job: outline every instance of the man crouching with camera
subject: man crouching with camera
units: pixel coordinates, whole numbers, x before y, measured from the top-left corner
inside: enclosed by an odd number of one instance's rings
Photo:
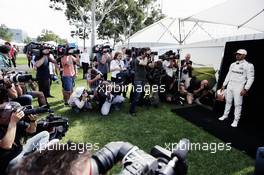
[[[32,115],[25,116],[23,109],[18,103],[14,102],[7,102],[9,103],[4,103],[0,105],[0,173],[6,172],[7,169],[11,169],[16,166],[19,162],[23,160],[24,156],[28,155],[36,150],[40,150],[45,148],[45,147],[49,141],[49,134],[46,130],[40,133],[27,140],[25,145],[23,145],[23,140],[27,135],[35,133],[37,125],[36,120],[36,116]]]

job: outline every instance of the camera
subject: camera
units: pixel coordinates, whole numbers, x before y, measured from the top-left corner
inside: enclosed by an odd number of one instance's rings
[[[108,45],[95,45],[92,49],[93,53],[100,53],[101,54],[106,53],[110,53],[114,50]]]
[[[189,71],[186,69],[185,68],[182,72],[184,73],[182,74],[188,74]]]
[[[18,72],[12,71],[6,72],[2,71],[3,73],[3,79],[0,80],[0,83],[1,87],[5,84],[7,80],[11,82],[12,83],[25,82],[29,82],[30,80],[32,81],[36,81],[36,80],[32,75],[28,74],[26,73],[28,72]]]
[[[29,118],[27,116],[30,115],[34,115],[49,112],[49,113],[53,113],[52,109],[51,111],[47,106],[37,107],[39,108],[34,108],[31,106],[21,106],[19,103],[15,102],[8,102],[0,108],[0,118],[7,118],[9,119],[4,121],[8,122],[3,124],[9,125],[8,124],[12,113],[18,111],[23,111],[25,115],[25,117],[22,118],[23,121],[28,122],[29,122]]]
[[[44,54],[42,51],[46,49],[47,49],[51,50],[47,53],[45,54],[47,55],[56,53],[56,52],[55,48],[42,44],[33,42],[32,42],[28,44],[24,47],[23,51],[25,54],[29,54],[31,56],[35,56],[35,61],[39,60]]]
[[[158,52],[151,52],[150,55],[153,55],[157,56],[158,54]]]
[[[159,146],[155,146],[151,151],[151,155],[147,153],[135,146],[127,142],[112,142],[108,144],[103,148],[97,152],[91,157],[93,158],[92,165],[93,174],[106,174],[114,165],[116,163],[120,161],[122,162],[122,169],[119,175],[186,175],[188,168],[186,159],[190,143],[188,139],[182,139],[171,151],[163,148]]]
[[[171,50],[168,51],[163,54],[159,56],[159,60],[160,59],[164,61],[165,60],[178,59],[178,57],[175,52],[174,52]]]

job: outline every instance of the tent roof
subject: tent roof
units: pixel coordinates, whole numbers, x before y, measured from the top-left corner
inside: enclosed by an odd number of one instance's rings
[[[192,20],[184,20],[177,18],[173,18],[167,17],[139,31],[130,37],[129,40],[130,43],[154,43],[165,44],[163,43],[170,44],[187,44],[197,42],[225,37],[231,36],[242,35],[247,34],[258,33],[260,32],[252,29],[244,28],[244,27],[239,29],[235,26],[219,24],[203,22],[198,20],[190,19]]]
[[[261,32],[264,32],[264,1],[262,0],[227,0],[227,1],[223,3],[204,11],[186,19],[190,20],[194,19],[194,20],[198,19],[201,21],[211,22],[221,24],[231,25],[235,26],[239,28],[243,27],[247,27]]]
[[[156,43],[157,45],[172,44],[188,44],[208,40],[232,36],[244,35],[264,32],[264,0],[228,0],[220,5],[215,6],[196,15],[192,16],[188,18],[172,18],[168,17],[161,20],[139,31],[130,37],[129,40],[130,45],[133,45],[133,43],[152,43],[150,44]]]

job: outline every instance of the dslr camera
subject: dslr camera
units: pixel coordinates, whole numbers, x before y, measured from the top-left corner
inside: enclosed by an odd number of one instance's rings
[[[11,83],[25,82],[29,82],[30,80],[32,81],[36,81],[36,80],[32,75],[28,74],[26,73],[28,72],[21,72],[23,71],[18,72],[12,71],[6,72],[2,71],[3,75],[2,73],[2,78],[0,80],[0,87],[3,88],[4,88],[8,81]]]
[[[105,174],[118,162],[122,161],[122,169],[119,175],[186,175],[188,170],[187,159],[187,155],[189,148],[190,143],[188,139],[182,139],[172,151],[162,148],[164,147],[156,146],[152,149],[150,154],[147,153],[135,146],[127,142],[112,142],[108,144],[101,149],[92,156],[92,174]]]
[[[7,103],[2,105],[0,108],[0,118],[3,119],[4,119],[5,123],[2,123],[8,125],[10,120],[11,114],[14,112],[19,111],[23,111],[25,115],[25,117],[22,118],[23,121],[28,122],[29,122],[29,118],[27,116],[30,115],[34,115],[48,112],[50,113],[54,112],[47,107],[48,106],[37,107],[39,108],[34,108],[31,106],[21,106],[19,103],[15,102],[7,102]]]

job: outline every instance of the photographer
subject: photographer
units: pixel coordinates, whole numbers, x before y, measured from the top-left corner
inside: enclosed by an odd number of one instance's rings
[[[86,111],[92,109],[92,106],[90,102],[90,98],[88,94],[88,91],[83,87],[77,87],[75,91],[74,91],[70,97],[70,98],[68,102],[74,112],[79,113],[81,111]]]
[[[184,84],[185,83],[181,83],[180,88],[180,92],[182,96],[185,96],[188,104],[192,104],[194,100],[197,104],[203,104],[201,103],[207,104],[211,104],[212,102],[213,97],[213,93],[210,88],[208,80],[197,81],[195,77],[193,77],[190,82],[190,85],[187,89]]]
[[[118,83],[117,74],[124,70],[126,70],[124,66],[124,62],[120,59],[122,59],[122,53],[120,52],[116,52],[113,59],[110,64],[110,72],[112,73],[111,77],[111,81],[117,83]]]
[[[86,75],[88,71],[88,69],[90,62],[88,50],[89,49],[85,48],[82,54],[81,55],[81,56],[80,60],[83,71],[83,79],[86,79]]]
[[[11,66],[9,62],[9,54],[10,48],[8,46],[4,45],[0,46],[0,70],[6,70],[10,68],[11,68]]]
[[[164,83],[166,76],[166,72],[162,65],[162,61],[157,58],[154,58],[153,68],[150,69],[147,75],[147,78],[149,83],[153,88],[158,87],[158,90],[152,90],[151,93],[151,104],[155,106],[158,106],[160,102],[160,97],[163,97],[164,93],[160,91],[162,91],[162,86],[166,87],[165,86]],[[165,92],[165,87],[164,90]]]
[[[1,88],[0,87],[1,94],[2,94],[0,98],[1,98],[0,102],[6,102],[13,101],[17,102],[21,105],[24,106],[33,104],[32,103],[32,96],[28,95],[24,95],[21,87],[18,82],[16,83],[12,83],[10,80],[10,79],[4,77],[2,71],[0,71],[0,81],[2,81]]]
[[[148,66],[149,60],[147,56],[147,50],[143,48],[139,52],[139,56],[135,59],[133,60],[132,64],[135,70],[135,76],[133,86],[134,84],[132,101],[131,103],[129,112],[131,115],[135,115],[136,111],[136,106],[140,99],[142,100],[144,92],[144,87],[147,81],[146,76],[146,67]]]
[[[176,86],[177,78],[178,66],[176,57],[174,52],[173,51],[169,51],[165,53],[164,60],[162,64],[164,69],[165,69],[166,73],[165,80],[166,94],[166,99],[167,101],[171,101],[170,99],[174,96],[177,90]]]
[[[188,53],[187,55],[186,53],[185,59],[181,61],[181,81],[184,81],[184,83],[187,89],[189,87],[191,78],[192,78],[192,69],[193,71],[192,65],[192,61],[189,59],[191,59],[191,55]]]
[[[102,73],[95,68],[90,68],[88,69],[87,78],[87,82],[89,89],[93,92],[95,92],[100,83],[100,81],[103,81],[102,74]]]
[[[45,145],[49,142],[49,133],[46,131],[42,132],[27,140],[27,142],[23,147],[22,140],[27,134],[32,134],[36,132],[37,123],[36,122],[36,116],[31,115],[27,116],[30,122],[28,123],[22,120],[24,117],[24,112],[19,109],[20,105],[17,103],[5,103],[0,106],[0,168],[0,172],[4,172],[9,164],[9,168],[12,168],[18,164],[23,158],[27,154],[38,149],[44,149]]]
[[[112,60],[112,55],[111,57],[112,52],[111,54],[107,53],[109,52],[107,48],[103,48],[102,51],[102,53],[98,53],[97,55],[98,69],[103,75],[104,80],[107,80],[108,66],[108,62]]]
[[[66,53],[61,60],[61,62],[63,70],[62,77],[63,95],[65,105],[68,105],[68,101],[73,91],[74,83],[74,78],[76,75],[75,68],[75,64],[79,62],[79,57],[77,57],[73,56],[74,52],[74,48],[67,48]]]
[[[107,116],[109,113],[112,106],[113,104],[116,110],[120,110],[120,108],[125,99],[125,98],[118,94],[120,93],[115,91],[115,86],[106,81],[103,81],[99,86],[97,90],[97,95],[99,99],[99,107],[100,111],[103,116]]]
[[[38,81],[39,91],[43,92],[43,93],[45,97],[46,98],[50,96],[50,79],[49,62],[55,63],[54,64],[56,65],[57,63],[53,56],[50,52],[50,48],[46,47],[43,47],[40,51],[41,53],[39,57],[40,58],[35,58],[35,66],[37,69],[36,77]]]
[[[44,106],[48,105],[47,104],[46,98],[45,97],[43,93],[44,92],[38,91],[36,91],[35,82],[31,81],[30,81],[26,83],[19,83],[24,95],[29,95],[33,97],[33,98],[37,98],[39,106],[39,107]]]

